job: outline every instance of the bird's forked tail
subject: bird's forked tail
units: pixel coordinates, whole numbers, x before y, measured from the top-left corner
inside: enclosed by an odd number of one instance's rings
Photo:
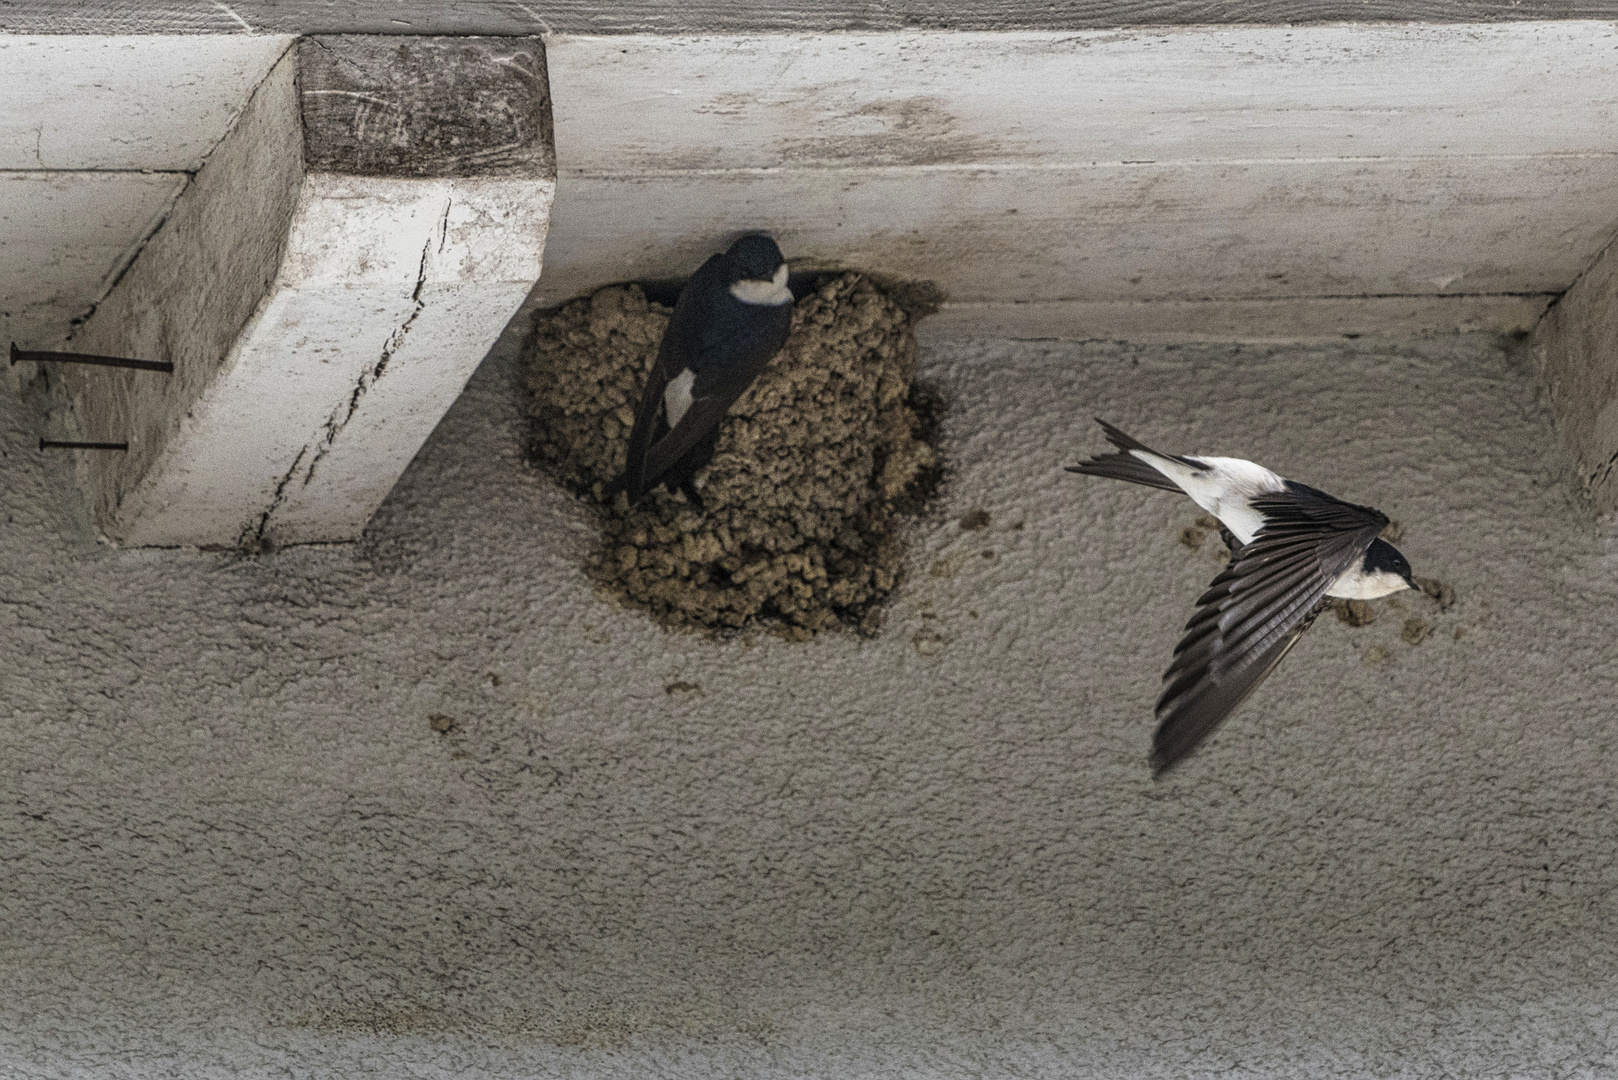
[[[1140,450],[1160,457],[1171,458],[1151,449],[1105,421],[1097,418],[1109,440],[1120,452],[1094,457],[1078,465],[1064,467],[1070,472],[1116,479],[1160,489],[1178,492],[1182,490],[1175,482],[1130,452]]]

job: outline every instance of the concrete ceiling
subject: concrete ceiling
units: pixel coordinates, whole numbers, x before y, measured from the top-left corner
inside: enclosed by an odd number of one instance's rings
[[[45,396],[22,368],[0,370],[0,785],[11,808],[0,851],[0,1072],[51,1080],[87,1077],[898,1077],[1602,1077],[1618,1073],[1618,868],[1612,838],[1618,544],[1596,522],[1523,359],[1482,336],[1265,347],[966,342],[925,334],[919,373],[951,403],[941,437],[952,471],[879,638],[706,641],[601,603],[581,569],[598,535],[582,508],[524,460],[518,325],[474,378],[357,545],[242,552],[120,550],[96,542],[73,462],[35,453]],[[0,28],[18,31],[524,32],[552,28],[563,176],[546,279],[558,289],[688,268],[726,230],[780,222],[801,253],[884,259],[1020,288],[1012,259],[1051,253],[1035,282],[1130,288],[1127,256],[1149,255],[1162,309],[1252,334],[1240,314],[1271,304],[1272,326],[1336,325],[1331,244],[1360,278],[1427,290],[1378,302],[1449,305],[1457,266],[1506,288],[1563,288],[1617,216],[1610,28],[1598,23],[1454,29],[1393,65],[1256,32],[1221,67],[1183,68],[1222,39],[1187,30],[1176,54],[1153,55],[1162,32],[1089,36],[1131,62],[1089,65],[1109,94],[1146,75],[1151,98],[1115,123],[1060,79],[1057,46],[962,50],[905,96],[931,106],[882,114],[824,43],[782,36],[707,55],[713,80],[667,85],[669,41],[583,35],[588,30],[885,26],[979,20],[1015,26],[1393,14],[1485,18],[1608,10],[1543,4],[1142,4],[848,5],[172,2],[77,6],[0,0]],[[0,285],[10,314],[56,336],[106,292],[220,138],[287,38],[0,39]],[[1183,499],[1061,474],[1059,466],[1098,446],[1095,413],[1179,452],[1239,453],[1392,513],[1416,568],[1453,588],[1454,606],[1396,596],[1365,626],[1324,617],[1282,668],[1182,771],[1154,784],[1144,764],[1159,676],[1191,603],[1221,564]],[[1013,141],[982,90],[1009,72],[1041,70],[1058,109]],[[1221,90],[1220,72],[1253,74],[1269,92],[1222,115],[1231,146],[1199,137],[1192,92]],[[782,129],[790,104],[723,97],[775,74],[813,86],[816,71],[845,73]],[[1219,324],[1185,288],[1198,274],[1252,290]],[[883,239],[899,207],[955,245]],[[992,246],[993,224],[1042,200],[1046,216]],[[1127,247],[1132,206],[1161,246]],[[897,95],[905,58],[889,53],[878,71]],[[1383,140],[1357,158],[1332,138]],[[602,78],[626,54],[637,83]],[[963,160],[918,160],[942,143]]]
[[[970,324],[1023,335],[1143,336],[1158,330],[1244,336],[1525,325],[1592,260],[1618,225],[1618,92],[1612,91],[1610,23],[1568,22],[1461,27],[1249,28],[1103,33],[783,35],[706,37],[552,35],[548,49],[556,115],[560,188],[538,301],[549,304],[614,280],[679,277],[736,228],[769,227],[807,264],[856,265],[940,283]],[[107,292],[290,39],[282,35],[0,36],[0,310],[0,333],[40,345],[60,340]],[[1138,302],[1224,302],[1218,313],[1141,315]],[[179,11],[125,4],[122,15],[153,27]],[[454,7],[466,19],[512,12],[504,5]],[[354,20],[383,9],[354,4],[327,14]],[[416,28],[401,4],[395,29]]]

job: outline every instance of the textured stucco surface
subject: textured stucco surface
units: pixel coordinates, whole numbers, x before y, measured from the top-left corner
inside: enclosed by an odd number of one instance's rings
[[[1618,571],[1526,370],[1480,339],[1420,343],[1309,348],[928,344],[921,369],[954,399],[944,446],[957,466],[880,640],[827,636],[807,645],[673,635],[594,600],[579,565],[592,539],[576,504],[524,464],[512,366],[486,363],[354,547],[293,549],[262,557],[98,547],[64,459],[34,454],[31,403],[3,394],[0,544],[0,773],[0,1073],[30,1077],[770,1077],[1605,1076],[1618,1069],[1618,848],[1614,844]],[[1397,517],[1416,572],[1451,583],[1460,599],[1446,614],[1415,598],[1358,629],[1324,618],[1238,718],[1178,774],[1154,785],[1144,763],[1158,678],[1192,601],[1218,566],[1178,537],[1197,515],[1167,495],[1064,475],[1058,467],[1097,447],[1094,413],[1170,450],[1240,453]],[[1435,626],[1418,646],[1400,631],[1415,616]],[[959,517],[988,510],[988,528],[962,532]]]

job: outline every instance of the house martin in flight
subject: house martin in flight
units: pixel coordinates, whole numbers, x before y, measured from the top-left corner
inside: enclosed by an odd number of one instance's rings
[[[1159,720],[1150,762],[1156,777],[1182,760],[1254,691],[1290,651],[1330,598],[1369,600],[1417,587],[1403,554],[1378,536],[1390,520],[1377,510],[1347,502],[1240,458],[1172,456],[1154,451],[1108,423],[1098,420],[1117,452],[1095,457],[1066,471],[1116,479],[1185,494],[1220,521],[1232,559],[1200,599],[1164,677],[1164,688],[1155,709]]]

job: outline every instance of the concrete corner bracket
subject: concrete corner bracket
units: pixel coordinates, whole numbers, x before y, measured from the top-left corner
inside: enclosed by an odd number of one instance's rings
[[[1542,373],[1548,383],[1557,426],[1574,460],[1587,495],[1601,512],[1618,511],[1618,242],[1611,243],[1543,318],[1536,329],[1534,342]]]
[[[86,458],[98,525],[107,538],[124,545],[248,545],[354,540],[538,279],[556,179],[543,45],[533,37],[304,37],[276,64],[126,273],[69,343],[74,350],[174,362],[172,377],[142,372],[63,372],[66,431],[128,438],[129,453]]]

